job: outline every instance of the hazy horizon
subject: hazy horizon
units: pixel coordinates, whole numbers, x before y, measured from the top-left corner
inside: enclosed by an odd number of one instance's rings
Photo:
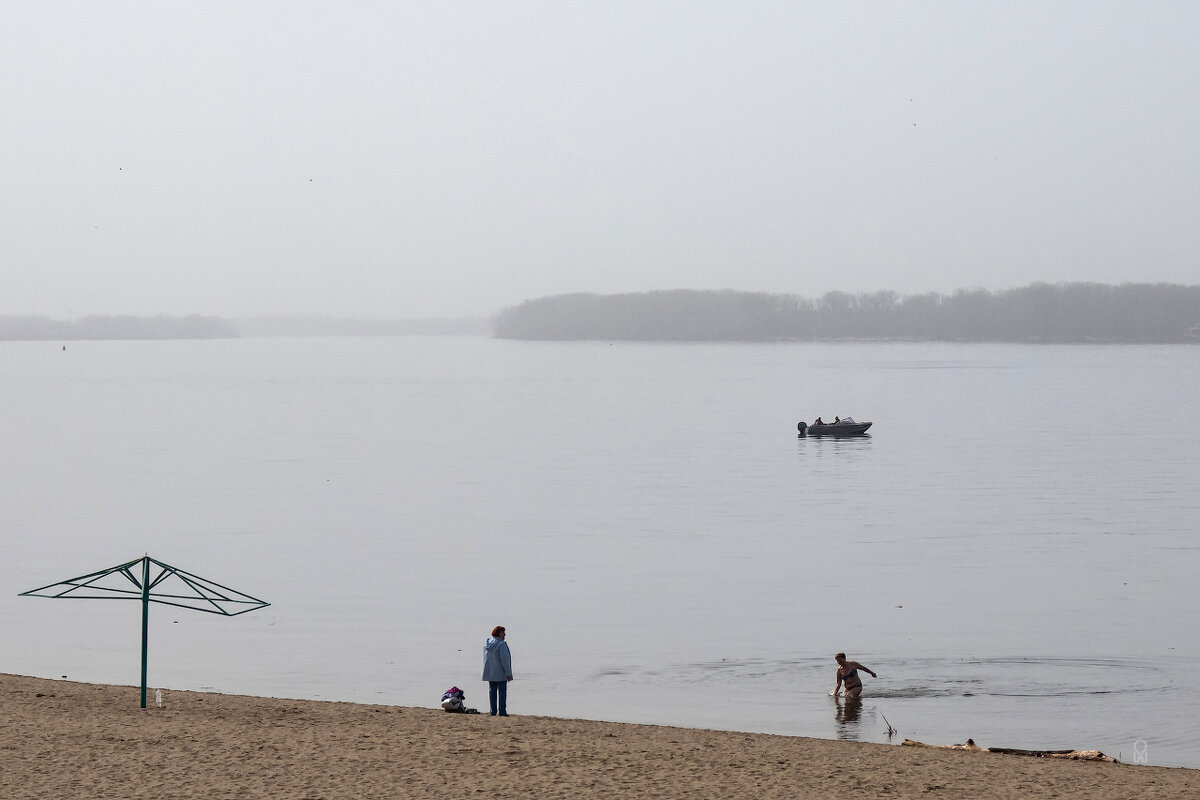
[[[1199,189],[1200,87],[1200,8],[1185,2],[1057,4],[971,2],[717,5],[612,3],[597,7],[463,4],[310,3],[281,7],[226,2],[131,4],[17,1],[0,9],[0,80],[8,112],[0,120],[2,315],[209,315],[225,317],[310,315],[397,319],[484,317],[530,298],[577,292],[607,294],[687,288],[821,296],[827,292],[1001,290],[1035,282],[1200,283]]]
[[[360,323],[390,323],[487,322],[528,304],[584,296],[611,299],[641,295],[673,295],[690,293],[720,295],[727,293],[755,295],[747,290],[728,289],[698,290],[683,287],[635,292],[569,292],[521,299],[508,306],[485,313],[473,315],[444,316],[430,315],[425,316],[345,315],[300,312],[280,314],[258,314],[254,313],[231,315],[193,313],[173,314],[151,311],[138,314],[125,314],[100,312],[72,317],[56,317],[44,314],[0,313],[0,320],[38,319],[54,322],[78,322],[90,319],[118,319],[124,317],[139,320],[200,318],[226,322],[249,323],[267,322]],[[960,293],[974,294],[982,291],[996,298],[1025,292],[1038,286],[1046,285],[1052,288],[1099,287],[1118,290],[1129,287],[1164,286],[1183,289],[1200,288],[1200,285],[1140,282],[1120,284],[1098,284],[1083,282],[1052,284],[1034,283],[1021,287],[1008,287],[992,290],[962,287],[946,293],[903,294],[887,289],[850,293],[834,290],[817,297],[794,293],[758,293],[774,297],[820,302],[839,297],[877,302],[884,296],[892,296],[891,302],[922,300],[933,294],[946,301],[952,300]],[[1159,313],[1159,309],[1150,309],[1154,313]]]

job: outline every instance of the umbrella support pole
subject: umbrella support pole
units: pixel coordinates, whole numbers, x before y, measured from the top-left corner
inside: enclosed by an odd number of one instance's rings
[[[142,559],[142,622],[141,645],[141,685],[140,708],[147,708],[148,643],[148,621],[150,598],[150,560],[147,556]]]

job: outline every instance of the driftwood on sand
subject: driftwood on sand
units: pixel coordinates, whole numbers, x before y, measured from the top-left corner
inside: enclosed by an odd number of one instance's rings
[[[1119,763],[1116,759],[1106,755],[1098,750],[1035,750],[997,747],[983,748],[976,745],[972,739],[968,739],[965,744],[943,745],[931,745],[905,738],[901,746],[973,751],[971,752],[985,752],[1043,758],[1051,758]]]

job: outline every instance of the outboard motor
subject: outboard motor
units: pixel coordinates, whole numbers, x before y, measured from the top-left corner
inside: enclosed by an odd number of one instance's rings
[[[807,425],[804,421],[800,421],[797,426],[797,429],[799,433],[799,436],[805,436],[806,434]]]

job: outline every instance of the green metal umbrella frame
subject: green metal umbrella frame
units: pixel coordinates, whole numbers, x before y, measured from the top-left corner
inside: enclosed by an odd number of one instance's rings
[[[149,606],[151,602],[231,617],[269,606],[267,602],[156,560],[148,556],[85,575],[24,592],[19,595],[54,598],[140,600],[142,604],[141,677],[141,708],[147,707],[148,636]]]

